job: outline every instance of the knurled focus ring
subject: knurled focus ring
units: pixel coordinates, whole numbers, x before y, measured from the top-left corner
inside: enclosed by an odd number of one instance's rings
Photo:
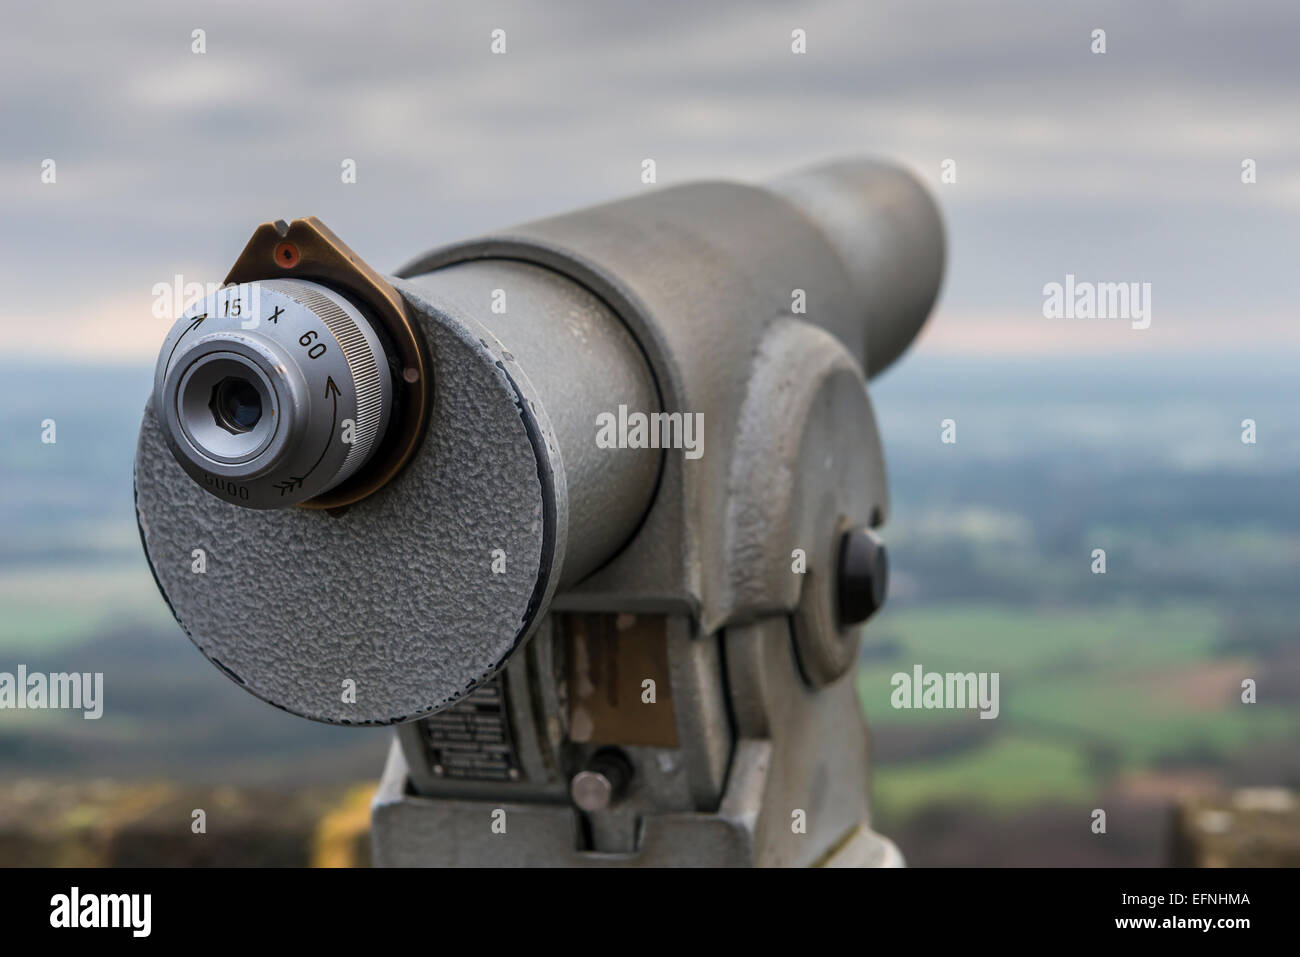
[[[283,288],[288,295],[315,313],[327,326],[338,343],[351,370],[356,396],[355,439],[332,485],[337,485],[355,472],[374,449],[387,413],[384,386],[389,383],[387,368],[381,368],[373,348],[374,334],[368,339],[360,326],[332,299],[327,296],[323,287],[301,281],[275,280],[261,285]]]
[[[306,280],[272,280],[224,287],[185,312],[164,343],[155,378],[155,406],[169,446],[180,465],[204,488],[230,503],[255,508],[279,508],[298,504],[326,492],[358,471],[380,443],[390,415],[394,387],[381,341],[360,310],[340,293]]]

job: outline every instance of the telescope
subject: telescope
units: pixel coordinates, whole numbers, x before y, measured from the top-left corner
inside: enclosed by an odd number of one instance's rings
[[[889,163],[859,160],[823,165],[757,185],[705,182],[674,186],[433,249],[384,276],[314,218],[259,225],[220,288],[184,311],[162,345],[137,444],[134,493],[142,542],[159,588],[190,641],[229,678],[271,705],[321,723],[396,728],[372,811],[372,853],[376,865],[884,866],[902,864],[899,850],[871,827],[869,737],[854,683],[864,624],[885,600],[889,565],[879,530],[889,514],[884,455],[866,383],[904,352],[932,311],[944,267],[944,232],[935,202],[914,177]]]

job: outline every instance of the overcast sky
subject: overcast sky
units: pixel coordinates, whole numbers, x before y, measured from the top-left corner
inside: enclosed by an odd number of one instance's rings
[[[1300,180],[1300,3],[1272,2],[931,3],[920,0],[806,3],[611,2],[245,3],[216,3],[31,3],[9,10],[0,40],[0,214],[4,218],[0,323],[6,353],[144,359],[154,354],[168,324],[152,316],[153,286],[179,273],[196,281],[219,281],[258,222],[315,214],[383,272],[437,243],[639,190],[640,160],[655,158],[661,186],[700,177],[758,179],[821,159],[857,154],[889,155],[915,170],[935,191],[950,229],[950,272],[923,349],[1011,353],[1295,349]],[[1085,280],[1152,283],[1152,328],[1043,319],[1042,288],[1068,273]],[[807,54],[791,54],[791,30],[807,30]],[[491,54],[490,33],[506,30],[507,54]],[[956,160],[957,183],[940,183],[940,163]],[[1257,161],[1257,184],[1240,182],[1245,158]],[[1106,54],[1091,53],[1093,29],[1106,30]],[[357,183],[340,182],[344,159],[356,160]],[[206,32],[206,54],[190,52],[195,29]],[[56,160],[56,183],[40,181],[45,159]]]

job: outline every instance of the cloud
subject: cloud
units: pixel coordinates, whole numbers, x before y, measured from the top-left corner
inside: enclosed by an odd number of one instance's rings
[[[159,2],[80,8],[74,20],[58,5],[28,4],[0,38],[0,97],[7,128],[0,154],[0,203],[6,247],[0,274],[7,290],[0,334],[40,347],[25,325],[55,313],[95,327],[94,341],[143,350],[147,339],[121,310],[178,271],[220,277],[259,221],[316,214],[383,270],[439,242],[632,192],[643,157],[656,158],[662,184],[700,177],[761,178],[826,157],[879,152],[906,162],[934,187],[949,222],[952,264],[941,307],[958,315],[1013,317],[1035,307],[1038,287],[1070,271],[1118,281],[1152,281],[1166,307],[1219,335],[1223,310],[1263,318],[1287,313],[1292,225],[1300,197],[1300,109],[1293,49],[1300,11],[1282,0],[1240,8],[1211,3],[982,4],[893,2],[600,4],[560,2],[402,4],[384,1],[362,5],[234,2],[187,8]],[[1249,156],[1260,165],[1257,185],[1239,183],[1240,161]],[[790,30],[808,31],[808,55],[789,53]],[[939,162],[957,159],[958,183],[939,183]],[[345,186],[338,175],[344,158],[357,161],[358,182]],[[508,54],[490,54],[489,33],[507,30]],[[1108,53],[1089,52],[1091,30],[1107,30]],[[58,183],[40,183],[40,162],[57,160]],[[206,30],[207,53],[190,52],[192,30]]]

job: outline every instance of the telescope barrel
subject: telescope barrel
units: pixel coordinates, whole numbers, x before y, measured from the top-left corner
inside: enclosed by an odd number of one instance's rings
[[[825,232],[850,273],[866,332],[865,368],[870,379],[894,362],[914,340],[933,308],[939,292],[945,261],[944,232],[939,210],[928,192],[913,176],[896,166],[872,160],[853,160],[819,166],[767,182],[766,187],[794,203]]]
[[[793,547],[835,555],[842,523],[879,524],[887,506],[882,459],[864,380],[890,365],[915,337],[937,296],[944,258],[942,225],[930,196],[910,174],[883,163],[853,161],[818,167],[758,186],[711,181],[661,189],[432,250],[388,277],[376,273],[315,219],[260,226],[220,291],[185,312],[163,345],[136,456],[137,516],[156,580],[185,631],[206,656],[249,691],[291,712],[339,725],[406,722],[446,708],[491,679],[538,628],[556,598],[565,610],[691,614],[705,633],[762,615],[794,614],[803,592],[789,565]],[[825,571],[805,591],[831,609],[832,593]]]

